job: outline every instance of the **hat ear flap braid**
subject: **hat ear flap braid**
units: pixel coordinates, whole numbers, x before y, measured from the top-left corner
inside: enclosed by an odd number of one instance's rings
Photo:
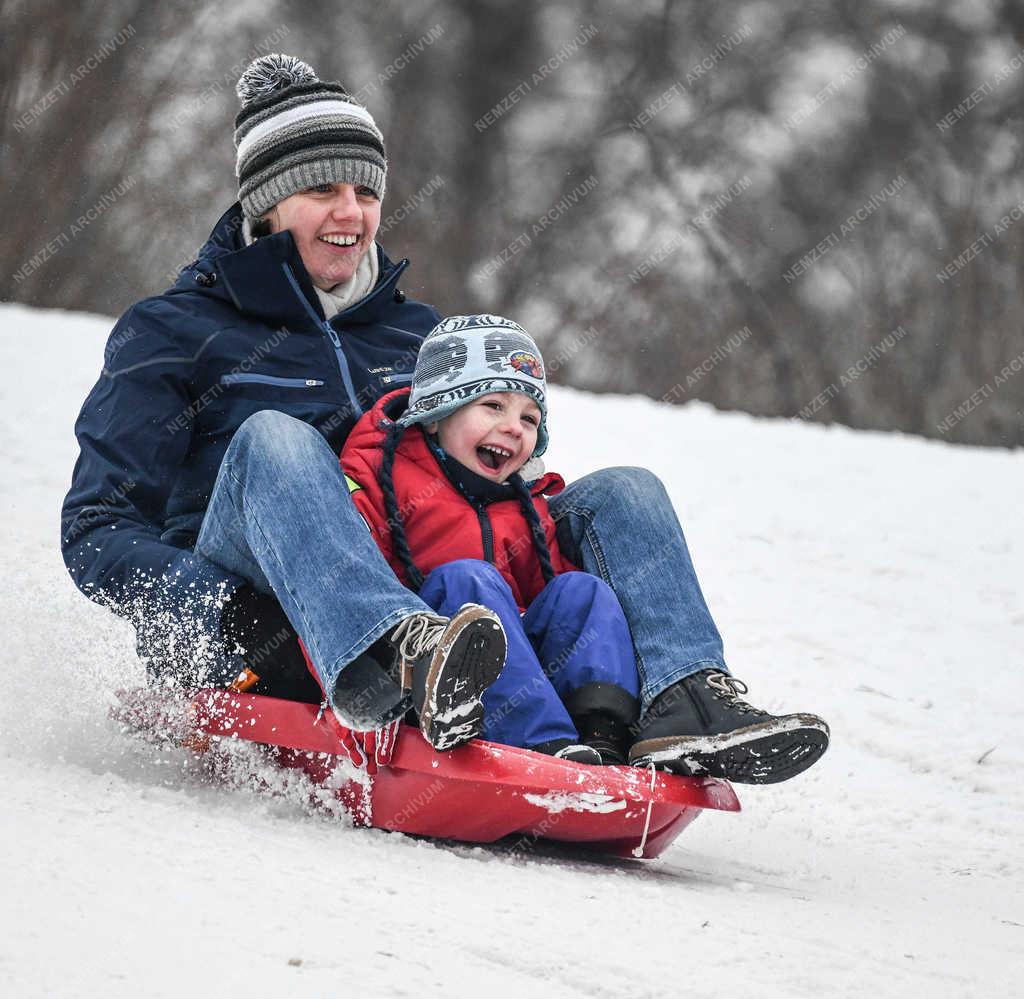
[[[393,483],[393,468],[395,453],[406,428],[396,423],[391,423],[382,446],[382,461],[378,476],[385,502],[385,510],[395,552],[405,569],[408,587],[418,593],[423,584],[424,578],[414,562],[409,547]]]
[[[530,529],[534,548],[540,562],[542,574],[545,584],[550,583],[555,577],[550,551],[544,529],[534,504],[529,488],[518,472],[509,479],[516,491],[522,510]]]

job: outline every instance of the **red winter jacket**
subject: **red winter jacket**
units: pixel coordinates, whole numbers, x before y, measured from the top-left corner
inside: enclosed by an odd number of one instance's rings
[[[424,576],[441,564],[465,558],[492,561],[510,585],[521,612],[526,609],[545,584],[527,520],[517,498],[475,505],[462,495],[445,474],[419,425],[407,429],[396,451],[392,476],[402,522],[413,561]],[[378,478],[386,429],[405,409],[410,389],[404,387],[383,397],[355,425],[341,454],[341,464],[350,481],[353,500],[398,578],[408,583],[403,564],[395,553],[383,495]],[[530,487],[534,504],[544,528],[555,574],[577,570],[559,551],[545,495],[555,495],[564,488],[564,480],[555,473],[546,473]]]

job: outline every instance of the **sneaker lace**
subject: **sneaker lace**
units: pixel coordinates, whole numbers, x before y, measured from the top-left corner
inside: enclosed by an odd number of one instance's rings
[[[706,679],[707,685],[713,690],[716,697],[741,710],[760,715],[769,715],[767,711],[753,706],[739,696],[748,693],[748,687],[742,680],[721,672],[710,672]]]
[[[411,662],[435,648],[449,622],[449,618],[431,613],[424,612],[411,615],[403,620],[391,631],[390,639],[398,648],[399,654],[404,661]]]

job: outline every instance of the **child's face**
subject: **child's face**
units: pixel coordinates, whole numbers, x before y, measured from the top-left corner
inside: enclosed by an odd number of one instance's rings
[[[534,451],[541,417],[540,409],[532,399],[522,393],[502,392],[478,397],[443,420],[426,425],[427,432],[437,434],[440,445],[451,457],[478,474],[497,482],[504,482],[524,465]]]

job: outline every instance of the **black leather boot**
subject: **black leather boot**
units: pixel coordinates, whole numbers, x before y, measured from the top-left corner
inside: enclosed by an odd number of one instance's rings
[[[529,747],[532,751],[552,756],[556,758],[570,762],[598,766],[602,765],[602,758],[597,750],[569,739],[560,739]]]
[[[719,670],[709,669],[694,674],[673,685],[656,698],[634,730],[636,739],[629,751],[629,762],[640,767],[652,764],[682,775],[718,777],[741,783],[766,784],[784,781],[807,769],[823,755],[829,743],[829,727],[816,715],[804,713],[774,716],[743,701],[739,695],[748,692],[745,683]]]
[[[566,707],[579,735],[582,744],[599,752],[603,765],[624,765],[627,761],[626,752],[632,741],[630,729],[639,716],[639,701],[622,688],[610,683],[592,683],[579,688],[566,699]]]

